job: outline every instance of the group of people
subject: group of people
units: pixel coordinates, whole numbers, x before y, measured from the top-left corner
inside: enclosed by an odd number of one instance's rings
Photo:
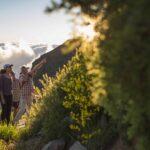
[[[17,79],[13,70],[13,65],[11,64],[5,64],[3,68],[0,72],[0,94],[1,114],[1,121],[2,123],[6,123],[8,125],[11,123],[13,125],[17,124],[20,119],[25,112],[29,115],[29,110],[31,106],[33,99],[34,89],[33,80],[33,76],[36,75],[37,71],[46,63],[46,59],[44,59],[29,71],[29,68],[25,66],[23,66],[21,67],[21,71],[18,79]],[[11,115],[13,111],[13,116],[12,123],[11,120]]]

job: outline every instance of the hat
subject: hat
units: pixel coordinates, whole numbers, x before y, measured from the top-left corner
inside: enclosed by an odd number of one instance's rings
[[[23,66],[20,68],[22,69],[24,68],[29,69],[29,67]]]
[[[9,68],[13,66],[13,64],[5,64],[3,67],[4,69]]]

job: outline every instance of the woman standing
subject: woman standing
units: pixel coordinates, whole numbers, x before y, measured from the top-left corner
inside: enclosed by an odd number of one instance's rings
[[[21,90],[19,79],[17,79],[14,72],[12,72],[12,78],[13,82],[12,86],[13,92],[13,104],[12,104],[14,109],[13,112],[13,117],[15,118],[16,115],[18,111],[19,107],[20,98]]]
[[[2,114],[1,116],[2,122],[5,122],[6,120],[7,126],[10,122],[11,109],[12,105],[12,78],[11,80],[12,66],[14,66],[10,64],[6,64],[5,63],[4,68],[6,72],[7,73],[1,74],[0,85],[0,89],[2,105],[3,105],[2,108]]]

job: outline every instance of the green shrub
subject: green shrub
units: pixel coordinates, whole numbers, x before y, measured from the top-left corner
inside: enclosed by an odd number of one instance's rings
[[[9,126],[5,125],[0,125],[0,139],[7,141],[12,140],[17,140],[19,138],[20,134],[20,130],[15,127],[14,127],[10,125]]]
[[[45,141],[45,142],[51,140],[59,138],[65,138],[68,140],[80,140],[83,144],[87,145],[93,138],[97,139],[101,138],[105,135],[107,130],[103,130],[101,123],[101,117],[99,118],[96,116],[101,115],[99,116],[105,115],[101,108],[97,105],[92,104],[92,99],[90,86],[91,82],[91,76],[87,72],[86,63],[86,59],[81,50],[80,49],[74,58],[65,65],[61,71],[57,73],[56,78],[51,78],[46,75],[44,75],[41,81],[43,87],[40,91],[37,87],[37,91],[38,97],[35,101],[37,101],[33,105],[30,112],[30,116],[27,120],[27,124],[26,129],[22,135],[21,139],[25,141],[29,139],[37,136],[40,134]],[[107,140],[103,140],[105,141],[100,144],[105,144]],[[96,141],[96,146],[100,145]],[[108,134],[109,137],[113,135]],[[107,129],[113,130],[108,127]]]
[[[67,71],[66,76],[63,80],[62,85],[62,87],[61,87],[65,93],[64,101],[63,102],[63,106],[66,108],[68,116],[70,117],[71,121],[69,126],[72,132],[73,132],[72,135],[76,136],[73,138],[76,138],[85,141],[83,140],[88,140],[88,137],[90,138],[90,132],[94,132],[92,130],[89,132],[89,137],[88,134],[83,132],[86,132],[84,131],[88,125],[88,123],[95,114],[98,113],[99,109],[100,108],[96,106],[92,103],[91,98],[90,84],[91,78],[87,73],[87,72],[84,55],[83,55],[81,51],[79,51],[77,56],[72,59],[72,61],[70,61],[67,67]]]
[[[107,94],[107,99],[104,105],[106,109],[110,114],[114,118],[121,122],[117,124],[126,124],[126,128],[125,132],[128,133],[128,136],[131,141],[134,140],[136,141],[139,148],[144,150],[149,149],[148,142],[150,138],[149,126],[148,122],[150,121],[150,104],[149,100],[150,96],[149,92],[150,86],[150,70],[150,65],[149,54],[150,56],[149,45],[150,37],[148,36],[149,32],[149,27],[150,23],[148,20],[150,11],[148,7],[150,2],[146,0],[142,0],[132,1],[128,0],[123,2],[116,0],[109,3],[104,15],[105,20],[107,20],[109,26],[108,30],[102,31],[106,39],[100,43],[101,51],[100,53],[101,57],[101,64],[104,68]]]
[[[91,86],[92,94],[95,99],[92,100],[96,101],[110,114],[120,127],[123,126],[121,133],[127,134],[131,142],[136,143],[137,149],[142,150],[149,149],[150,129],[149,131],[150,113],[150,96],[149,92],[150,88],[150,61],[149,57],[150,53],[150,45],[149,47],[150,39],[150,34],[149,29],[150,23],[149,19],[150,9],[149,10],[150,1],[146,0],[138,0],[134,1],[130,0],[123,1],[119,0],[109,0],[107,1],[103,0],[99,1],[75,0],[62,0],[59,2],[54,2],[47,11],[51,12],[51,11],[60,9],[64,8],[70,11],[75,7],[79,6],[82,14],[87,15],[94,20],[95,18],[95,30],[97,33],[97,37],[89,44],[98,45],[93,47],[97,52],[93,56],[89,55],[90,65],[93,64],[88,68],[90,68],[89,72],[93,74],[93,85]],[[91,53],[93,50],[90,45]],[[86,51],[86,48],[83,49]]]

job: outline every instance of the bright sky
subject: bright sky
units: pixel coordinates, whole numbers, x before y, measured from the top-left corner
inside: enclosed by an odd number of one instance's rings
[[[27,41],[27,42],[36,44],[37,43],[59,44],[60,44],[66,40],[69,39],[71,31],[71,24],[68,20],[70,19],[63,11],[51,14],[52,15],[45,14],[44,11],[46,7],[50,2],[50,0],[0,0],[0,43],[3,42],[16,42],[20,40],[20,38],[21,38]]]

